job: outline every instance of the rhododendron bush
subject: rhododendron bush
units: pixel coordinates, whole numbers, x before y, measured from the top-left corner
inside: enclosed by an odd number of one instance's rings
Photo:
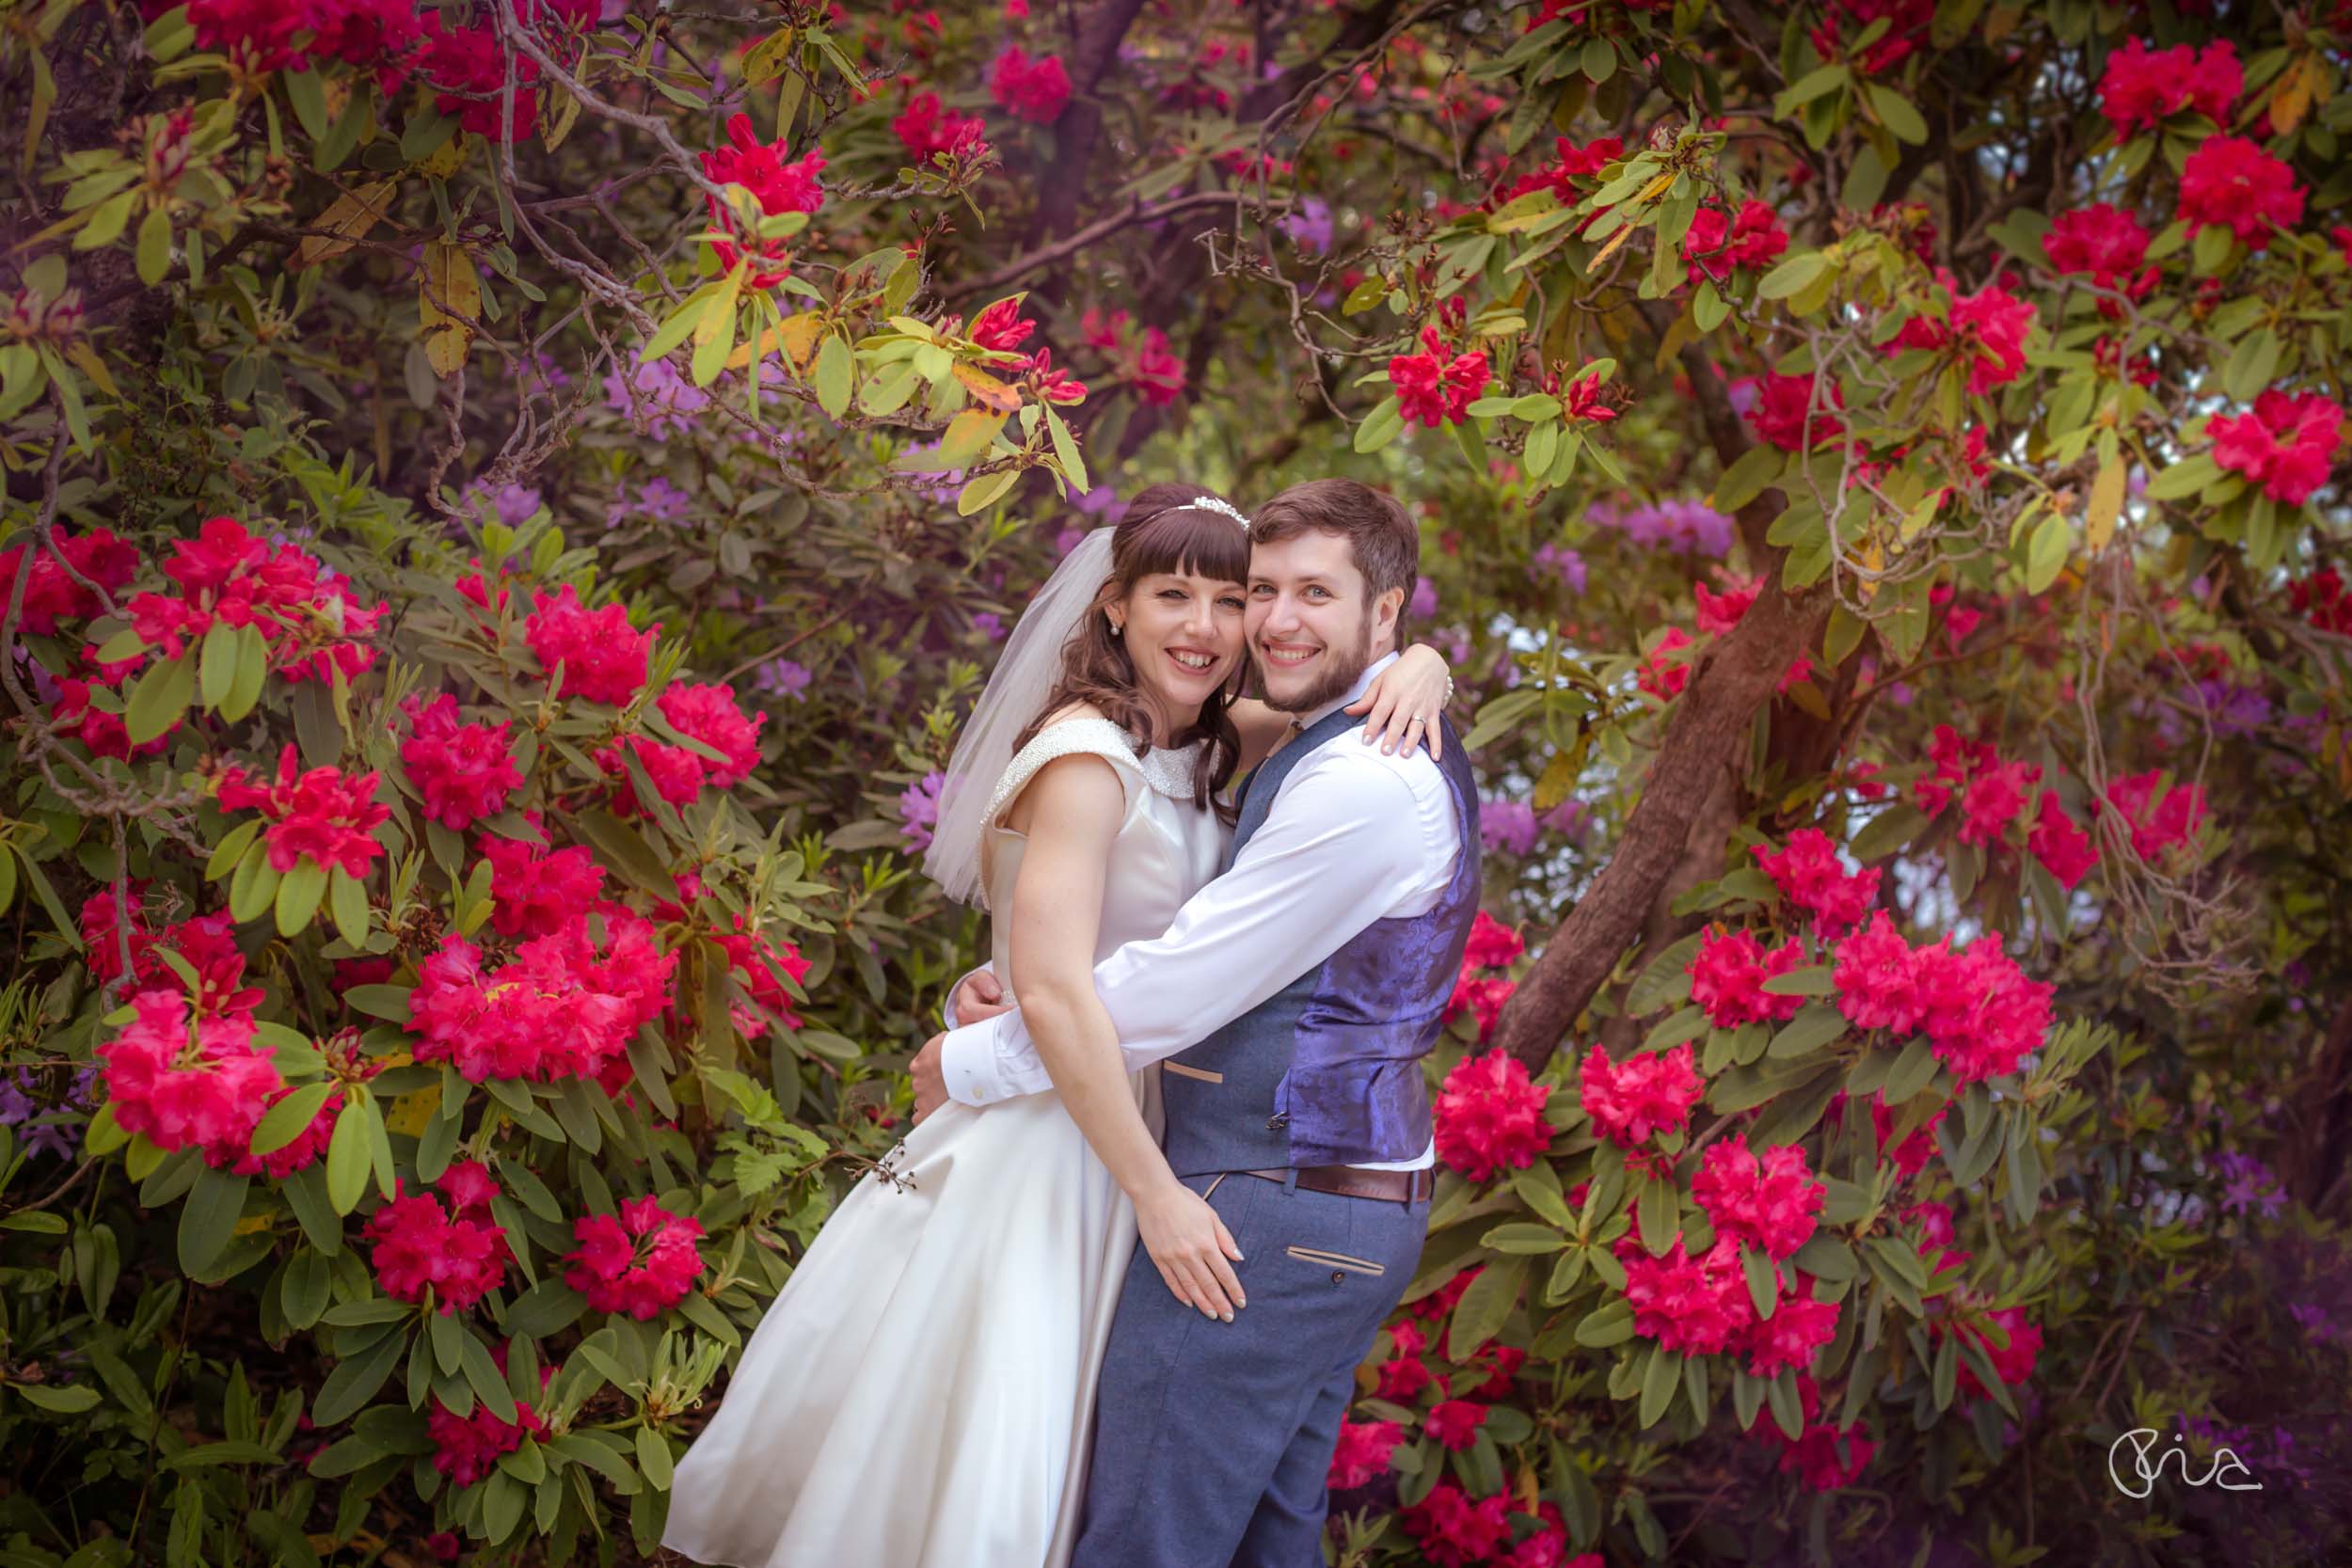
[[[1486,893],[1428,1074],[1440,1173],[1423,1263],[1365,1366],[1329,1471],[1335,1562],[1570,1568],[1637,1562],[2324,1561],[2349,1549],[2352,954],[2339,932],[2352,607],[2343,585],[2352,273],[2352,12],[2342,7],[1630,3],[873,7],[508,0],[0,5],[10,244],[0,264],[0,673],[8,788],[0,807],[0,1553],[26,1564],[644,1560],[733,1356],[838,1199],[906,1128],[905,1064],[983,933],[918,876],[957,725],[1031,589],[1144,482],[1181,477],[1252,500],[1330,472],[1389,486],[1425,522],[1408,629],[1447,655],[1481,798]],[[2209,1465],[2225,1446],[2265,1490],[2111,1485],[2104,1455],[2141,1428]]]

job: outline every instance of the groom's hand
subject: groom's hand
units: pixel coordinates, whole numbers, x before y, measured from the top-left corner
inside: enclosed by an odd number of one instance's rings
[[[915,1106],[913,1122],[918,1126],[932,1113],[948,1101],[943,1069],[945,1033],[932,1036],[916,1054],[910,1065],[915,1094]]]

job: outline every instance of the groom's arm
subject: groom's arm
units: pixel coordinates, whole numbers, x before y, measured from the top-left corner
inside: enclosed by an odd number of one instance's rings
[[[1234,864],[1186,901],[1163,937],[1121,946],[1095,967],[1094,980],[1131,1070],[1177,1053],[1262,1003],[1389,911],[1426,867],[1422,803],[1388,760],[1368,754],[1318,757],[1289,779],[1269,816],[1236,856]],[[947,1095],[976,1106],[1052,1087],[1017,1009],[947,1033],[940,1060]]]

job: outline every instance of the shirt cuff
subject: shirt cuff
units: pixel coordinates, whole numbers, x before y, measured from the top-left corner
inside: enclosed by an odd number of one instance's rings
[[[1012,1097],[998,1069],[996,1018],[949,1031],[942,1043],[941,1069],[946,1091],[951,1101],[978,1107]]]

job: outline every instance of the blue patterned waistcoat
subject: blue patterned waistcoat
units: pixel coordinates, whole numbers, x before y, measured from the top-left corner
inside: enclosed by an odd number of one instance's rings
[[[1444,893],[1426,913],[1378,919],[1265,1002],[1166,1062],[1163,1087],[1167,1117],[1166,1153],[1176,1175],[1408,1160],[1427,1148],[1433,1125],[1421,1061],[1435,1047],[1481,894],[1477,794],[1458,738],[1447,724],[1441,770],[1453,802],[1461,848]],[[1260,766],[1248,783],[1227,865],[1263,822],[1288,772],[1312,752],[1357,728],[1362,721],[1342,710],[1331,712]]]

